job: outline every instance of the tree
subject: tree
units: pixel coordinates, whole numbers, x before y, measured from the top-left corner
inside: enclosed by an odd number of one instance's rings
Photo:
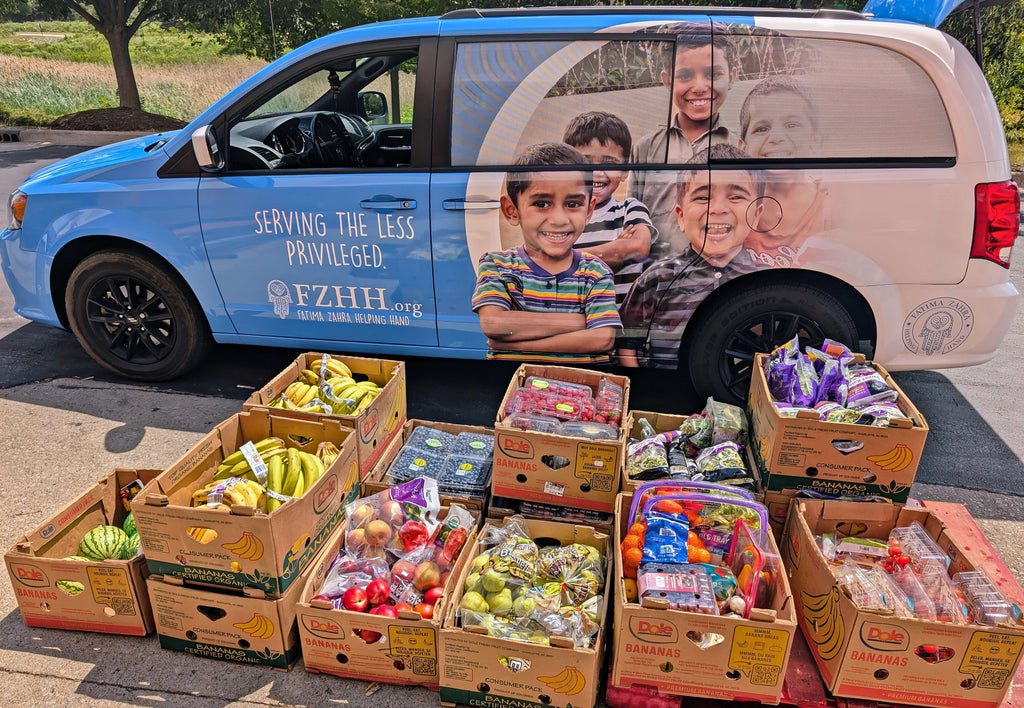
[[[72,11],[84,19],[106,39],[109,47],[118,89],[119,103],[121,107],[141,109],[141,103],[129,49],[130,40],[145,23],[158,19],[184,19],[198,22],[206,20],[218,13],[229,13],[245,3],[240,0],[218,0],[214,3],[207,0],[94,0],[90,2],[75,0],[38,0],[38,8],[55,13]]]

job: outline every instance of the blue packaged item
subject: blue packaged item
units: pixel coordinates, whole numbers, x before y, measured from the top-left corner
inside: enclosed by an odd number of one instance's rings
[[[644,538],[643,554],[641,564],[650,563],[677,563],[684,564],[688,562],[688,554],[687,543],[689,532],[689,524],[686,517],[682,515],[657,512],[650,512],[647,516],[647,527]]]

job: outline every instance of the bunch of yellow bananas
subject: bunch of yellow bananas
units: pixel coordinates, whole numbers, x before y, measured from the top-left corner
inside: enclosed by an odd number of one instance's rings
[[[335,375],[340,376],[352,376],[352,370],[341,360],[325,355],[308,363],[306,371],[310,371],[319,377],[325,379]]]
[[[355,381],[350,377],[335,376],[326,381],[326,385],[330,387],[332,394],[334,409],[334,413],[346,415],[353,414],[367,407],[381,392],[380,386],[371,380]]]
[[[254,637],[262,639],[269,639],[274,633],[274,624],[269,618],[256,612],[249,621],[245,623],[237,623],[232,626]]]
[[[215,480],[192,493],[192,499],[195,506],[210,505],[210,496],[219,494],[223,503],[229,506],[236,505],[243,505],[258,509],[265,508],[266,498],[266,489],[258,482],[251,479],[234,477],[223,480]],[[214,505],[220,505],[215,499]]]
[[[311,362],[300,373],[299,379],[288,385],[279,397],[268,403],[269,407],[346,415],[354,414],[366,407],[381,393],[381,386],[369,380],[356,381],[351,370],[339,359],[324,356]]]
[[[214,475],[214,481],[235,477],[240,477],[258,481],[248,461],[240,449],[228,455],[219,465]],[[284,455],[286,451],[285,442],[279,437],[269,437],[253,443],[262,460],[269,465],[269,461],[274,457]]]

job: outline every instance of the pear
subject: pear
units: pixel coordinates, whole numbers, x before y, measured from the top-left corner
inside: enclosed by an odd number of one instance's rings
[[[496,593],[501,591],[505,586],[505,576],[491,568],[483,575],[481,580],[484,589],[489,593]]]
[[[459,608],[482,614],[489,612],[489,608],[487,600],[479,592],[466,592],[463,597]]]
[[[486,601],[491,613],[500,616],[506,615],[511,611],[513,604],[510,588],[505,587],[498,592],[491,593],[486,596]]]

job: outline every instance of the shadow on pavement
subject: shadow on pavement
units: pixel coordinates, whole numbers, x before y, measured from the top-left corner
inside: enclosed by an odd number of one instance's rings
[[[897,382],[926,418],[930,429],[914,483],[939,485],[1006,494],[1017,494],[1024,490],[1024,464],[978,411],[944,375],[934,370],[896,373]],[[1021,518],[1019,512],[1013,518]]]
[[[89,359],[69,332],[30,322],[0,339],[0,390],[8,389],[8,398],[73,410],[126,423],[106,443],[111,452],[132,449],[132,439],[147,425],[168,424],[166,412],[125,408],[129,416],[110,403],[110,397],[91,399],[79,389],[73,401],[57,395],[52,401],[43,401],[38,390],[10,391],[13,387],[60,378],[90,380],[124,388],[124,397],[133,391],[190,395],[235,400],[239,412],[242,402],[286,367],[303,350],[231,345],[216,345],[201,366],[190,374],[175,381],[152,384],[127,381],[105,371]],[[1024,464],[949,379],[935,371],[898,372],[897,381],[926,417],[931,428],[916,482],[1000,493],[1015,493],[1024,488]],[[385,356],[406,361],[408,418],[493,427],[498,408],[516,367],[514,362]],[[698,413],[704,406],[682,373],[667,370],[612,369],[631,378],[629,409],[682,414]],[[197,414],[185,429],[203,433],[213,425]],[[202,402],[196,401],[196,411],[201,414]]]

